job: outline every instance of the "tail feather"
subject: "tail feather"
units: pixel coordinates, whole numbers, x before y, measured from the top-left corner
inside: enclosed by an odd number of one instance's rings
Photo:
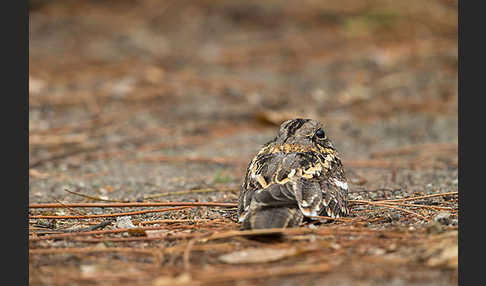
[[[303,219],[303,215],[297,207],[294,208],[290,207],[261,207],[250,212],[243,222],[243,229],[253,229],[276,228],[282,228],[299,226]]]

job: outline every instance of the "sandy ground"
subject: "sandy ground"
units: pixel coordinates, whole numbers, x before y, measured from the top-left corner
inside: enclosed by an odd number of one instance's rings
[[[30,219],[30,281],[32,285],[200,285],[210,284],[273,285],[457,285],[457,193],[458,189],[457,46],[457,1],[408,1],[402,4],[395,1],[266,1],[30,1],[29,142],[30,175],[29,203],[54,203],[97,202],[93,198],[124,201],[235,202],[248,162],[260,147],[275,135],[280,122],[297,116],[321,120],[343,158],[353,200],[386,200],[445,193],[452,194],[413,201],[420,206],[397,209],[355,203],[350,219],[300,228],[302,233],[289,234],[283,242],[267,244],[236,236],[207,241],[182,239],[84,242],[74,239],[37,239],[45,234],[100,223],[99,219],[86,220]],[[168,234],[211,234],[239,229],[232,208],[197,207],[176,211],[131,216],[132,223],[161,219],[194,220],[190,222],[156,223]],[[306,250],[275,261],[237,264],[223,263],[219,256],[252,247],[278,249],[297,247]],[[100,214],[128,210],[119,208],[55,209],[30,209],[30,215],[69,214]],[[106,247],[106,252],[41,253],[40,249]],[[108,252],[113,248],[159,250],[160,260],[135,252]],[[136,237],[132,232],[112,237]],[[116,229],[115,222],[102,229]],[[99,234],[91,238],[108,238]]]

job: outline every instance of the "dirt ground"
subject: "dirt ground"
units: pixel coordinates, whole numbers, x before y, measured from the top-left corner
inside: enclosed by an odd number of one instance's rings
[[[457,285],[458,173],[458,94],[457,1],[368,1],[356,0],[334,1],[186,1],[30,0],[29,127],[29,285],[415,285]],[[280,122],[296,116],[321,120],[341,155],[350,185],[351,217],[325,223],[311,223],[285,232],[282,239],[270,242],[252,240],[238,230],[235,207],[217,203],[235,203],[247,164],[262,145],[275,136]],[[143,206],[109,207],[115,202],[213,202],[214,206],[162,207]],[[97,203],[101,206],[85,208],[69,207],[73,203]],[[123,217],[101,215],[145,211]],[[69,219],[56,217],[69,215],[94,217]],[[46,203],[62,204],[55,208],[39,208]]]

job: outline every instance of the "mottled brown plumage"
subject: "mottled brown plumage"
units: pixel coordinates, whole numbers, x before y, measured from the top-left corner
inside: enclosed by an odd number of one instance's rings
[[[271,141],[265,144],[249,164],[239,197],[238,210],[239,220],[242,224],[243,229],[279,228],[299,226],[305,217],[320,216],[339,217],[348,215],[348,185],[342,164],[337,152],[333,145],[326,135],[320,122],[309,119],[295,119],[282,122],[278,135]]]

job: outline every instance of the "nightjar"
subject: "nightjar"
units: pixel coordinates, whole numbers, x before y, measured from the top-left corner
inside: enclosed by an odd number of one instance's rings
[[[243,229],[277,228],[294,227],[300,225],[305,217],[319,216],[327,216],[335,218],[347,215],[349,211],[348,204],[348,184],[341,161],[334,146],[326,135],[322,124],[315,120],[299,118],[282,122],[277,137],[265,144],[249,164],[239,197],[238,204],[238,216]]]

